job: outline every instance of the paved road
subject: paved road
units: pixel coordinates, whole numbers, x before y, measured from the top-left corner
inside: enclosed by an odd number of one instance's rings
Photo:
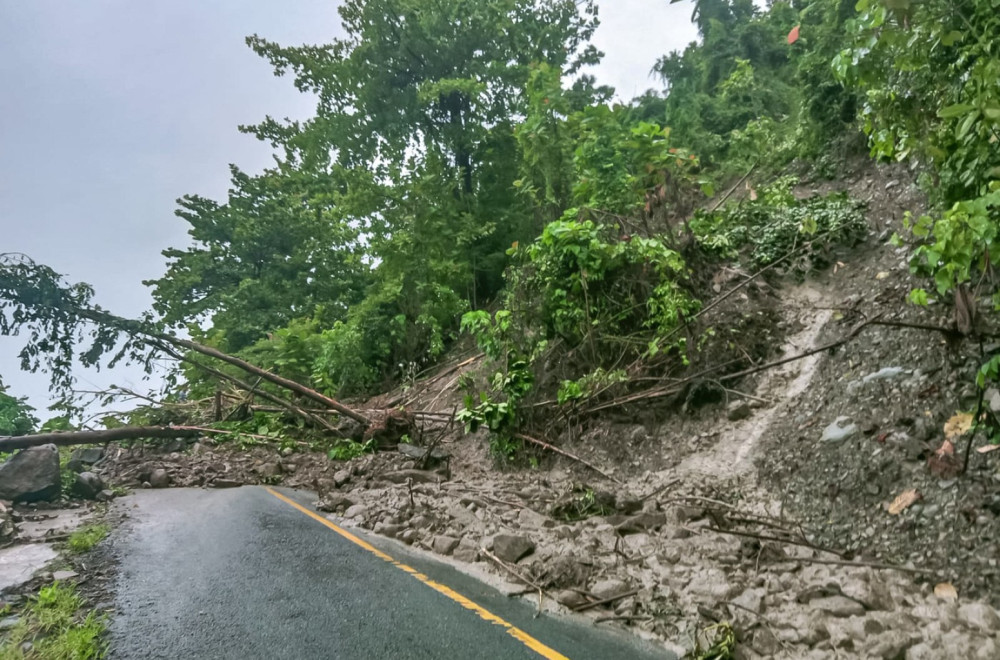
[[[125,660],[142,658],[197,659],[393,659],[488,658],[492,660],[529,658],[618,659],[673,658],[664,652],[582,622],[548,615],[533,619],[534,608],[454,569],[385,539],[356,536],[312,517],[304,495],[255,487],[226,490],[169,489],[140,491],[118,501],[131,515],[112,539],[121,562],[116,591],[117,613],[111,624],[111,658]]]

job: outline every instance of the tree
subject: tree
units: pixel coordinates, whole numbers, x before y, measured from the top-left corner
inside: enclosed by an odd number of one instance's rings
[[[292,319],[312,315],[322,305],[324,321],[330,324],[345,317],[347,309],[361,298],[371,270],[365,260],[358,226],[343,214],[341,201],[354,174],[335,167],[328,175],[278,168],[254,177],[232,167],[232,187],[224,205],[197,195],[183,197],[177,215],[189,223],[194,245],[184,250],[171,248],[162,252],[169,260],[167,272],[161,279],[144,282],[153,288],[154,306],[167,324],[181,324],[209,317],[213,327],[212,340],[226,350],[239,351]]]
[[[2,382],[0,382],[0,436],[21,436],[32,432],[39,421],[32,414],[34,409],[26,403],[26,398],[16,398],[8,394]]]

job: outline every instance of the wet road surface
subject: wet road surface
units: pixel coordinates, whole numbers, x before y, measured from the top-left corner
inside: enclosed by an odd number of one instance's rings
[[[521,600],[508,598],[488,585],[402,545],[321,522],[304,494],[253,487],[222,490],[174,489],[140,491],[117,502],[130,516],[112,538],[120,563],[116,588],[116,613],[111,622],[111,658],[297,659],[328,658],[502,659],[557,658],[621,660],[674,657],[664,651],[582,621],[546,614],[534,619],[535,608]]]

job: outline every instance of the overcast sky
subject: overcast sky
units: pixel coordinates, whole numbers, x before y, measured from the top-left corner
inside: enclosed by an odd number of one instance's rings
[[[335,2],[316,0],[143,0],[0,0],[0,252],[22,252],[75,280],[93,284],[98,303],[123,316],[135,316],[148,309],[151,299],[141,280],[160,276],[165,269],[161,249],[187,246],[186,226],[173,215],[175,199],[189,192],[221,199],[228,187],[228,162],[254,172],[271,163],[269,147],[236,131],[237,125],[257,122],[265,116],[303,118],[312,115],[312,99],[295,91],[289,78],[275,78],[268,64],[245,47],[244,36],[256,33],[283,44],[322,43],[341,35]],[[658,57],[696,39],[688,2],[670,4],[668,0],[599,0],[602,24],[594,40],[607,58],[593,73],[628,99],[656,84],[648,73]],[[20,373],[15,356],[22,342],[0,336],[0,376],[14,395],[27,396],[38,409],[48,404],[47,377]],[[79,389],[115,383],[143,387],[134,368],[111,373],[79,373]]]

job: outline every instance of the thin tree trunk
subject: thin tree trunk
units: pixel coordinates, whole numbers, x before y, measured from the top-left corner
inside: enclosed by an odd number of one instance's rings
[[[199,437],[202,432],[191,429],[156,426],[126,426],[113,429],[93,431],[77,431],[55,432],[13,437],[0,437],[0,452],[6,452],[49,444],[64,446],[84,444],[100,444],[116,441],[149,438],[166,438]]]

